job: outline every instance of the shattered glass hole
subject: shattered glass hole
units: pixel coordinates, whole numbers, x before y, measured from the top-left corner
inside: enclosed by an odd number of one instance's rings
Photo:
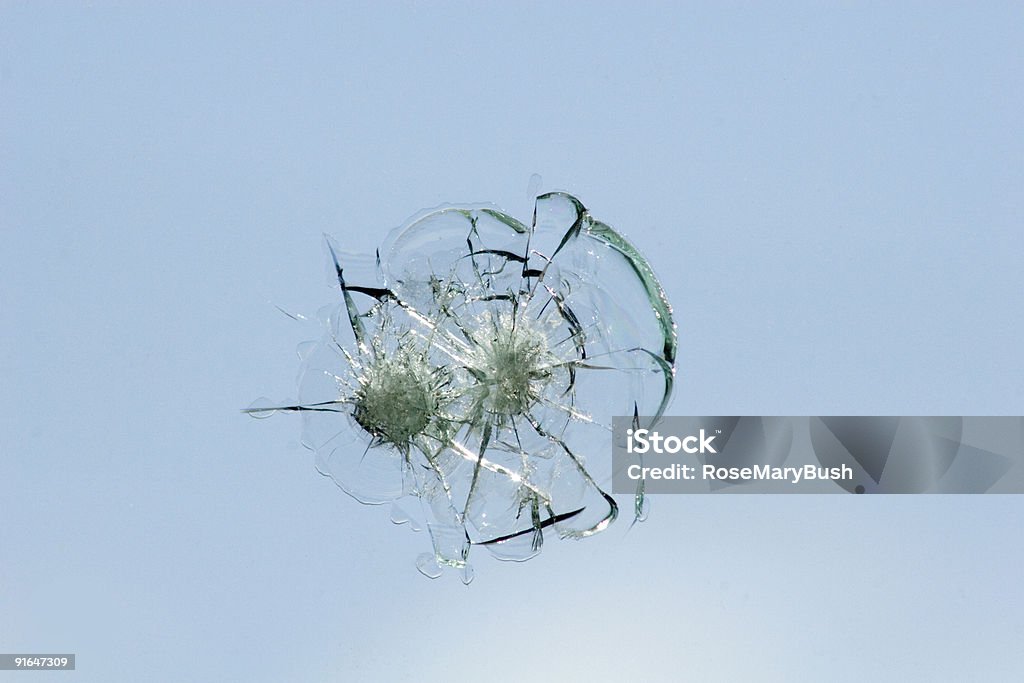
[[[603,531],[618,517],[618,505],[599,483],[610,479],[610,424],[612,415],[662,415],[673,391],[677,338],[669,301],[645,258],[615,230],[593,218],[577,198],[558,192],[538,196],[530,226],[492,207],[445,207],[422,213],[390,235],[369,268],[360,269],[327,239],[341,301],[321,316],[325,332],[320,340],[303,346],[298,402],[292,405],[254,404],[247,412],[261,418],[276,410],[301,412],[304,444],[316,453],[318,469],[363,503],[382,503],[410,497],[420,500],[423,522],[432,539],[432,551],[417,559],[419,571],[432,578],[453,567],[467,584],[473,576],[468,560],[472,546],[484,546],[498,559],[524,561],[540,553],[546,532],[579,539]],[[633,505],[636,520],[645,516],[644,491],[638,487]],[[401,523],[412,518],[397,507],[391,518]]]

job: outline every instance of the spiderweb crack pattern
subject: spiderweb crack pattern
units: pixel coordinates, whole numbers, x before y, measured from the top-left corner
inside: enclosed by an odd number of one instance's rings
[[[500,559],[525,561],[540,552],[547,531],[569,538],[585,538],[606,529],[618,516],[618,505],[600,484],[610,479],[610,424],[612,415],[662,415],[673,391],[677,338],[670,305],[649,264],[625,237],[594,218],[577,198],[557,191],[538,196],[530,226],[490,206],[447,206],[422,213],[390,235],[365,273],[356,273],[329,238],[328,245],[342,301],[321,313],[325,332],[320,340],[304,347],[298,403],[282,406],[254,405],[248,412],[261,417],[279,410],[303,414],[303,444],[316,452],[317,468],[363,503],[385,503],[408,497],[419,499],[434,549],[416,562],[422,573],[435,578],[445,566],[457,569],[467,583],[473,578],[468,559],[472,546],[483,546]],[[641,486],[634,497],[634,517],[643,518],[646,500]]]

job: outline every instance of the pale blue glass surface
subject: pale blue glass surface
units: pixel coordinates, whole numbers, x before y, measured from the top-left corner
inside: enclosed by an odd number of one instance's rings
[[[289,415],[257,423],[237,411],[259,396],[293,397],[303,327],[274,309],[310,314],[337,295],[325,285],[321,232],[363,253],[418,210],[445,202],[493,202],[516,216],[530,215],[529,177],[576,195],[648,255],[675,306],[681,339],[675,415],[1024,414],[1021,300],[1024,209],[1024,11],[1015,2],[966,8],[944,3],[599,6],[592,4],[303,4],[7,3],[0,12],[0,652],[76,652],[76,673],[0,674],[1,680],[458,680],[720,680],[1014,680],[1024,674],[1018,649],[1024,632],[1024,497],[656,497],[648,522],[579,542],[550,543],[541,557],[525,564],[500,563],[480,554],[470,588],[451,576],[429,582],[413,568],[426,537],[390,524],[386,508],[360,506],[317,473]]]

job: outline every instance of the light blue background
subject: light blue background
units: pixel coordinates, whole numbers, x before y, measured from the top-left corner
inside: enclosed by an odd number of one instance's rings
[[[320,234],[329,231],[349,250],[366,251],[415,211],[441,203],[492,201],[516,215],[529,216],[528,179],[539,172],[546,188],[572,191],[649,254],[675,305],[682,347],[675,414],[1024,414],[1021,305],[1024,209],[1024,13],[1017,2],[967,9],[948,3],[668,4],[350,5],[2,3],[0,16],[0,651],[76,652],[76,674],[0,674],[0,680],[118,681],[553,680],[963,680],[1020,680],[1024,631],[1024,499],[1017,497],[659,497],[647,523],[580,542],[550,542],[536,561],[505,565],[476,552],[477,581],[426,580],[412,566],[429,539],[389,523],[386,508],[360,506],[315,472],[294,415],[256,422],[237,412],[258,396],[294,396],[295,348],[305,331],[272,307],[310,314],[336,296],[325,284]]]

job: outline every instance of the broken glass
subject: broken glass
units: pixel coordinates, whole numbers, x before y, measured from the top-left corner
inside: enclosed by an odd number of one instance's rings
[[[433,548],[416,562],[422,573],[435,578],[446,566],[459,570],[465,583],[473,579],[468,557],[472,546],[482,546],[500,559],[524,561],[538,554],[548,531],[564,538],[584,538],[604,530],[618,517],[618,504],[604,488],[610,477],[612,415],[662,415],[672,394],[677,340],[671,307],[650,266],[633,245],[609,226],[593,218],[578,198],[555,191],[538,196],[529,226],[490,206],[448,206],[425,212],[391,234],[369,264],[345,256],[327,239],[341,302],[323,312],[324,337],[303,346],[298,403],[284,406],[254,405],[248,412],[261,417],[280,409],[303,414],[303,443],[316,453],[317,468],[364,504],[419,499]],[[643,518],[644,490],[638,487],[633,505],[635,518]],[[412,517],[397,506],[392,519],[401,522]]]

